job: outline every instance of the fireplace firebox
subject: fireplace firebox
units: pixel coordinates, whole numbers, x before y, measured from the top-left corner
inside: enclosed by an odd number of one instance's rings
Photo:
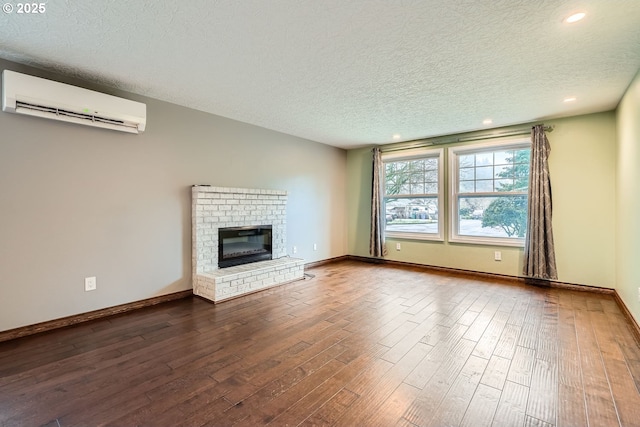
[[[218,267],[223,268],[272,259],[272,225],[261,225],[259,226],[251,226],[219,228],[218,261]]]

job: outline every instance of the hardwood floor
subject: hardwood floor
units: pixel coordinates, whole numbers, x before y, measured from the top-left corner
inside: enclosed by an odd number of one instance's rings
[[[640,348],[618,306],[610,295],[500,283],[449,274],[432,274],[418,269],[344,261],[308,270],[316,277],[216,305],[192,297],[39,335],[0,343],[0,426],[176,426],[261,425],[288,426],[336,425],[341,426],[640,426]]]

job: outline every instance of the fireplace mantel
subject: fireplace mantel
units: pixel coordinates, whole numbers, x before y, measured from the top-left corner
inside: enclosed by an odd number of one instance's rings
[[[193,286],[195,294],[216,302],[302,278],[304,274],[304,260],[288,257],[286,249],[286,217],[287,191],[277,190],[233,188],[193,185],[192,190],[192,236]],[[256,262],[237,267],[218,269],[218,228],[253,226],[257,225],[272,225],[272,260]]]

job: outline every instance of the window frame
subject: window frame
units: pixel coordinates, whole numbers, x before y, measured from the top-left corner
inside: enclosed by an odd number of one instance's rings
[[[463,243],[493,246],[525,247],[525,238],[496,237],[484,236],[471,236],[459,234],[459,216],[458,212],[459,208],[459,197],[466,195],[472,195],[476,197],[495,197],[495,195],[524,195],[527,199],[528,205],[528,186],[526,191],[522,192],[480,192],[468,193],[459,191],[459,156],[464,155],[486,152],[492,152],[515,149],[531,148],[531,142],[530,137],[519,137],[519,138],[492,140],[484,143],[458,146],[448,148],[449,187],[448,219],[449,223],[449,230],[448,241],[452,243]]]
[[[382,153],[382,164],[383,162],[381,185],[380,191],[383,204],[383,213],[386,218],[386,202],[387,198],[386,191],[386,164],[388,163],[406,160],[415,160],[431,158],[438,158],[438,185],[437,194],[431,193],[426,193],[414,198],[431,197],[436,196],[438,209],[438,231],[433,233],[395,231],[387,231],[385,222],[384,232],[386,238],[419,240],[438,241],[444,241],[444,230],[446,218],[445,191],[445,169],[444,148],[423,147],[392,152]],[[409,195],[405,198],[411,198]]]

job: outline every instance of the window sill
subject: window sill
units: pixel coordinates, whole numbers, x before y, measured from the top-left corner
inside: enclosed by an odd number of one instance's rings
[[[411,232],[394,232],[385,232],[385,238],[396,239],[418,240],[431,241],[442,241],[444,240],[442,236],[438,234],[419,233]]]
[[[458,243],[491,246],[516,247],[524,248],[525,243],[525,239],[494,238],[490,238],[469,236],[453,236],[449,238],[449,243]]]

